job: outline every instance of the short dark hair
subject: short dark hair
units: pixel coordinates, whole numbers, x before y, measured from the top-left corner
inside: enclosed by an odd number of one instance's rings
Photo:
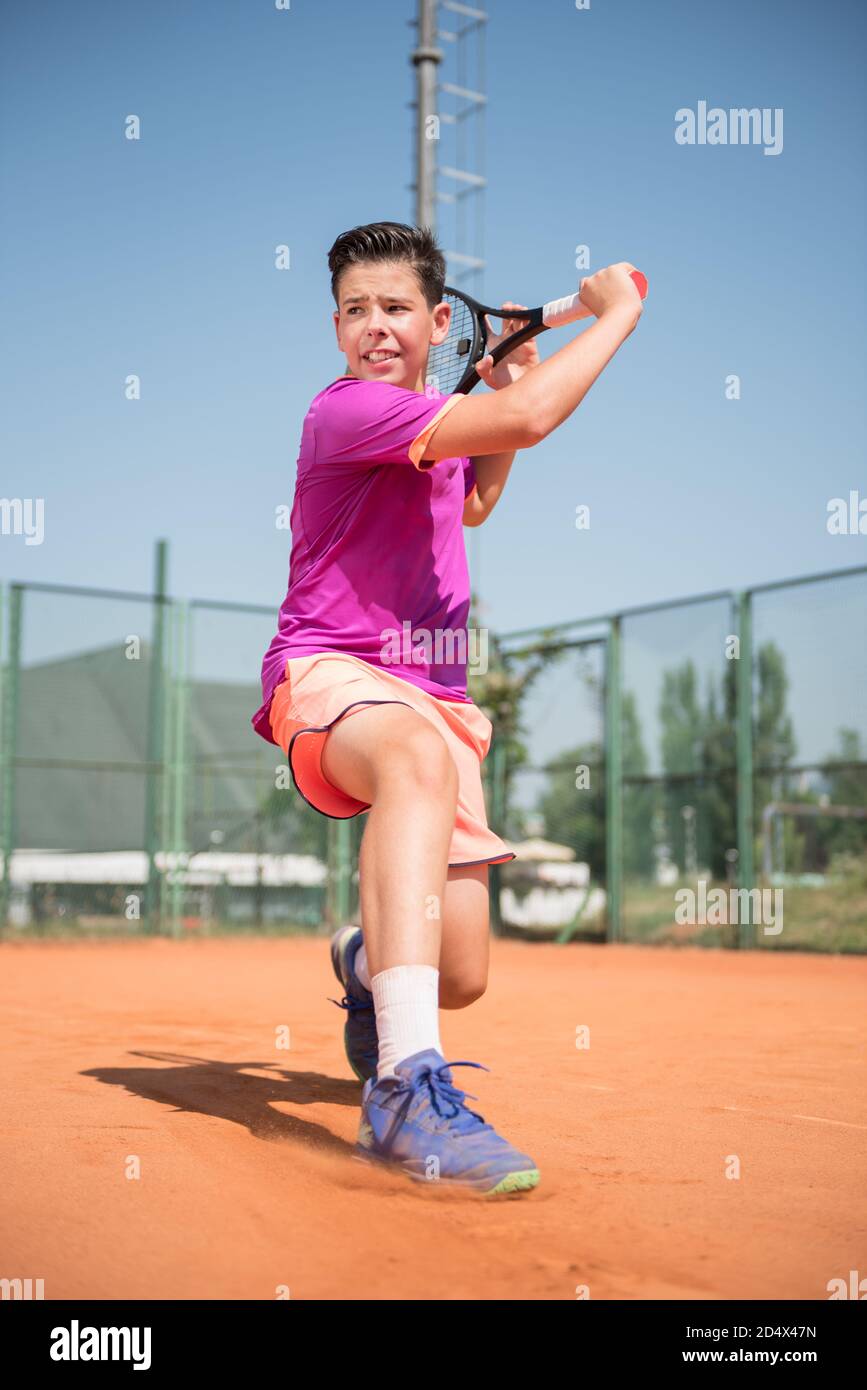
[[[335,241],[328,254],[332,293],[339,309],[338,287],[341,274],[350,265],[368,261],[407,262],[415,274],[429,309],[433,309],[442,299],[446,273],[445,259],[430,228],[385,221],[358,226],[340,235]]]

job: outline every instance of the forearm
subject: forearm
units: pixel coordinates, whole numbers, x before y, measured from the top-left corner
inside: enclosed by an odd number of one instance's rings
[[[465,503],[464,524],[473,526],[481,524],[488,516],[503,492],[516,451],[509,451],[491,455],[474,456],[472,461],[475,475],[476,485]]]
[[[618,305],[607,312],[558,351],[499,393],[501,397],[511,393],[511,403],[519,414],[531,422],[534,434],[543,439],[562,423],[577,407],[618,349],[635,328],[639,316],[631,308]]]
[[[480,456],[473,459],[477,490],[480,500],[489,509],[499,497],[506,483],[516,450],[496,454]]]

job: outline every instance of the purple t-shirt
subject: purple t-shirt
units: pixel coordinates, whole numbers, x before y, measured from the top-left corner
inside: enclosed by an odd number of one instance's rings
[[[277,631],[263,659],[261,672],[263,704],[250,721],[258,734],[274,744],[269,715],[273,692],[284,676],[287,658],[322,652],[345,652],[406,680],[437,697],[466,702],[466,626],[471,598],[462,523],[463,504],[476,482],[469,457],[420,462],[437,422],[465,396],[447,396],[429,387],[423,394],[387,383],[344,376],[315,396],[304,419],[291,520],[291,550],[288,591],[279,611]]]

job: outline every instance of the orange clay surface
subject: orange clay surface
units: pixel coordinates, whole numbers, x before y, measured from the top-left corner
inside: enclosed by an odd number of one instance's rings
[[[46,1299],[274,1299],[285,1285],[292,1299],[573,1299],[582,1285],[593,1299],[828,1299],[827,1281],[867,1269],[864,1206],[867,1095],[865,1089],[867,959],[625,946],[543,945],[493,941],[490,991],[467,1010],[440,1013],[445,1055],[485,1063],[491,1072],[456,1068],[455,1081],[478,1098],[469,1103],[538,1162],[542,1184],[531,1194],[490,1201],[366,1168],[350,1157],[358,1122],[360,1089],[345,1060],[327,939],[8,943],[0,946],[3,1079],[0,1121],[0,1277],[43,1278]],[[588,1027],[590,1048],[576,1049],[576,1028]],[[282,1026],[290,1029],[289,1051],[275,1045]]]

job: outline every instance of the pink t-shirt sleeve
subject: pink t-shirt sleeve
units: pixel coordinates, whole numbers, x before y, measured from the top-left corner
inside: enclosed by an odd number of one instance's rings
[[[470,493],[476,485],[476,479],[473,459],[466,456],[463,460],[464,484],[464,498],[468,497]]]
[[[412,464],[423,472],[434,466],[433,461],[421,463],[422,455],[441,417],[466,397],[460,394],[448,396],[415,392],[383,382],[365,381],[345,376],[326,392],[315,410],[313,422],[317,459],[366,467],[390,463]]]

